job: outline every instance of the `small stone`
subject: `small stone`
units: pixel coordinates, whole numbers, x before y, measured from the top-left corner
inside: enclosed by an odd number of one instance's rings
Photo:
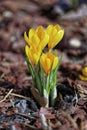
[[[71,46],[77,48],[81,47],[81,41],[80,40],[76,38],[73,38],[69,40],[70,47]]]
[[[4,17],[8,18],[12,17],[13,13],[10,11],[4,11],[3,14]]]
[[[10,41],[11,42],[15,42],[16,41],[16,37],[15,36],[11,36]]]
[[[64,13],[64,12],[60,6],[55,5],[53,10],[56,14],[63,15]]]

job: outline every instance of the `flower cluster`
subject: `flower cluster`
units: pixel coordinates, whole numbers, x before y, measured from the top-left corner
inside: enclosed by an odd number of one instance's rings
[[[28,35],[28,37],[25,31],[24,36],[24,38],[27,43],[27,45],[25,47],[26,54],[30,61],[33,65],[38,63],[39,59],[43,68],[47,75],[50,71],[51,69],[52,67],[52,69],[56,67],[58,63],[58,58],[54,55],[52,53],[48,52],[45,54],[46,53],[42,53],[42,52],[48,43],[48,46],[49,50],[53,48],[58,44],[56,43],[59,43],[62,38],[64,34],[64,30],[62,30],[58,24],[54,26],[53,25],[49,25],[46,29],[46,30],[41,26],[37,27],[36,30],[32,28],[32,29],[29,30]],[[52,66],[53,64],[53,68]]]
[[[51,91],[55,88],[56,84],[56,79],[57,71],[59,64],[59,60],[57,56],[53,53],[53,49],[61,40],[64,34],[64,30],[57,24],[58,25],[48,25],[47,28],[44,29],[42,26],[39,26],[35,29],[31,28],[28,33],[28,35],[25,31],[24,36],[24,38],[27,44],[26,43],[25,50],[27,58],[27,61],[28,67],[32,76],[33,81],[34,85],[38,90],[40,95],[43,96],[45,95],[46,99],[48,95],[48,99],[49,98]],[[51,81],[52,80],[54,81]]]

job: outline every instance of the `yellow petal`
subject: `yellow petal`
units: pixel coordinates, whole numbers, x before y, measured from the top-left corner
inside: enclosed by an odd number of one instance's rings
[[[34,63],[37,64],[39,60],[40,56],[41,55],[35,54],[33,55],[34,61]]]
[[[53,29],[53,25],[49,25],[46,30],[46,31],[48,35],[49,33],[50,37]]]
[[[49,43],[48,44],[49,49],[51,49],[55,47],[61,40],[64,34],[64,30],[60,30],[56,35],[57,36],[55,36],[53,41]]]
[[[46,54],[43,53],[41,56],[40,61],[41,64],[43,69],[44,70],[47,75],[49,70],[50,64],[50,59],[48,59]]]
[[[38,32],[41,31],[39,32],[44,31],[43,25],[42,27],[41,25],[36,28],[36,32]]]
[[[34,45],[39,44],[40,40],[36,34],[32,37],[32,45],[36,46]]]
[[[41,65],[45,66],[43,65],[45,62],[46,54],[45,56],[44,52],[41,56],[40,61]]]
[[[38,26],[38,29],[37,27],[36,32],[38,36],[40,39],[41,40],[42,40],[45,34],[44,28],[42,26]]]
[[[34,63],[31,52],[31,48],[29,48],[26,44],[25,49],[25,51],[27,56],[31,62],[32,63]]]
[[[39,59],[40,59],[41,51],[40,47],[36,48],[34,46],[34,49],[31,45],[29,48],[26,44],[25,49],[26,54],[30,61],[33,65],[38,63]]]
[[[29,48],[26,44],[25,49],[26,54],[28,57]]]
[[[57,29],[54,28],[51,34],[51,37],[49,38],[52,38],[52,41],[54,37],[57,33],[58,32]]]
[[[53,62],[54,58],[54,55],[52,53],[48,52],[46,54],[49,59]]]
[[[25,31],[24,33],[24,37],[25,41],[29,44],[29,39]]]
[[[53,28],[51,33],[49,37],[49,43],[52,43],[56,34],[57,34],[57,29]]]
[[[58,63],[58,57],[55,57],[54,60],[52,67],[52,71],[53,70],[57,67]]]
[[[46,34],[44,38],[43,39],[40,44],[41,44],[42,50],[45,48],[49,40],[49,35]]]
[[[50,59],[47,58],[45,62],[45,64],[44,69],[46,74],[48,74],[49,73],[51,68],[51,64]]]
[[[34,36],[35,31],[32,27],[29,31],[28,36],[30,38],[32,38],[33,34]]]
[[[59,27],[61,26],[57,24],[53,27],[57,29],[58,32],[61,28]]]
[[[34,65],[35,64],[32,51],[30,47],[28,54],[29,59],[32,64]]]
[[[64,34],[64,30],[60,30],[55,37],[54,40],[55,44],[56,42],[59,43],[60,42]]]

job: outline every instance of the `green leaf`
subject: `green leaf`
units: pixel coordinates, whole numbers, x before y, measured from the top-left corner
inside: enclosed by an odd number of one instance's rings
[[[53,105],[55,101],[55,99],[57,96],[56,86],[57,84],[57,79],[58,69],[60,65],[62,57],[62,54],[61,57],[60,56],[59,61],[57,67],[53,70],[51,70],[51,71],[47,77],[47,81],[46,90],[49,96],[51,96],[50,100],[51,98],[50,103],[51,104]]]
[[[57,76],[59,67],[62,59],[62,54],[59,59],[59,60],[58,64],[56,68],[50,72],[51,77],[50,75],[51,79],[51,81],[54,81],[50,83],[53,85],[52,86],[51,88],[52,90],[55,85],[56,87],[57,81]]]
[[[35,85],[35,77],[33,68],[27,56],[26,55],[26,60],[28,68],[29,71],[32,77],[33,82]]]
[[[41,88],[42,90],[41,86],[41,82],[38,74],[35,70],[34,74],[35,76],[35,83],[36,83],[34,87],[36,87],[38,90],[40,94],[41,95],[42,95],[42,91]]]
[[[47,107],[49,106],[49,96],[45,88],[43,91],[44,92],[44,96],[47,100],[46,108]]]
[[[44,72],[40,63],[39,61],[38,66],[38,73],[40,81],[42,93],[42,97],[44,93],[45,92],[43,92],[46,87],[46,81]]]
[[[57,67],[53,70],[55,74],[57,73],[62,60],[62,54],[59,59],[59,61]]]
[[[51,91],[50,94],[50,105],[53,106],[54,106],[55,101],[57,97],[57,90],[55,86]]]
[[[30,74],[31,74],[33,82],[35,88],[37,88],[41,95],[41,86],[39,77],[37,71],[33,69],[32,65],[29,60],[27,56],[26,55],[26,60]]]

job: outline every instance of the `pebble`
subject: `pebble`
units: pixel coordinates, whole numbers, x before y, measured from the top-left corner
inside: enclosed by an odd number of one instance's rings
[[[13,13],[10,11],[4,11],[3,14],[4,17],[9,18],[13,16]]]
[[[69,45],[73,47],[77,48],[81,47],[81,41],[80,40],[76,38],[73,38],[69,40]]]
[[[63,9],[59,6],[55,5],[53,10],[56,14],[63,15],[64,13]]]

